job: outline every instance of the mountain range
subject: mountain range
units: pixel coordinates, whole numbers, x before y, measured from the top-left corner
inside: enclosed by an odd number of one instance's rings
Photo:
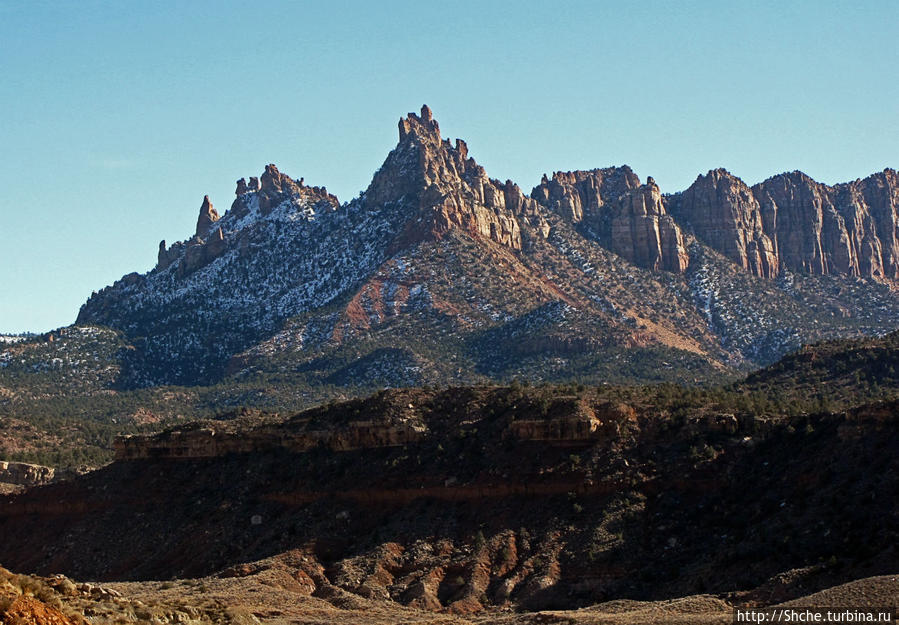
[[[513,182],[495,180],[470,156],[465,141],[444,139],[428,106],[399,120],[399,141],[362,195],[343,205],[323,187],[311,186],[268,165],[260,177],[239,180],[230,209],[220,216],[206,196],[192,237],[170,245],[160,242],[156,268],[145,274],[132,273],[92,295],[79,311],[76,326],[104,326],[116,330],[129,348],[120,352],[118,388],[208,384],[263,375],[285,376],[307,388],[408,386],[435,383],[469,384],[518,378],[534,381],[699,381],[767,365],[805,343],[848,335],[880,334],[896,327],[899,311],[899,178],[892,168],[851,183],[826,186],[799,172],[780,174],[751,187],[721,168],[706,173],[680,194],[663,195],[651,176],[642,181],[628,166],[547,174],[528,194]]]

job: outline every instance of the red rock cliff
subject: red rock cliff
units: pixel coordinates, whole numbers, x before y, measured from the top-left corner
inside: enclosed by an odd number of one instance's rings
[[[534,219],[535,228],[541,225],[535,211],[536,203],[522,193],[516,185],[490,179],[483,168],[468,156],[468,148],[464,141],[457,139],[454,145],[441,138],[439,126],[428,107],[423,105],[420,116],[412,113],[399,121],[399,143],[376,174],[366,194],[366,200],[376,204],[409,204],[419,215],[418,220],[411,220],[401,238],[404,242],[431,237],[438,238],[452,228],[460,228],[474,236],[488,239],[516,250],[521,249],[521,226],[518,217]]]
[[[582,223],[589,234],[603,245],[633,263],[645,268],[682,272],[687,268],[689,260],[680,229],[667,212],[657,185],[650,177],[645,185],[641,185],[639,179],[628,166],[587,171],[555,172],[551,180],[545,177],[532,192],[532,197],[545,207],[556,212],[574,223]]]

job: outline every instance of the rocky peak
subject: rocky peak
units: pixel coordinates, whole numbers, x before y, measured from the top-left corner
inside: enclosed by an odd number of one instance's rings
[[[243,197],[254,192],[262,215],[267,215],[276,207],[286,201],[292,200],[313,205],[326,202],[333,210],[340,206],[336,196],[327,192],[326,187],[306,186],[303,179],[295,180],[286,174],[280,172],[275,164],[268,164],[260,178],[251,177],[245,193],[239,181],[235,199],[231,209],[239,214],[247,210],[246,198]]]
[[[279,193],[282,189],[282,175],[274,164],[267,164],[265,168],[264,172],[260,178],[261,186],[261,190],[264,191]]]
[[[697,177],[696,181],[672,203],[672,213],[680,220],[690,225],[699,239],[711,246],[754,275],[766,278],[776,277],[779,272],[779,263],[774,241],[765,233],[761,208],[752,191],[744,182],[720,167]]]
[[[396,242],[399,247],[424,239],[441,237],[451,229],[458,228],[473,236],[482,238],[516,249],[521,249],[521,227],[515,212],[533,210],[537,206],[515,186],[490,179],[484,169],[469,157],[467,144],[458,138],[454,144],[441,138],[439,126],[428,106],[424,105],[419,116],[412,112],[399,122],[399,142],[375,176],[365,195],[365,202],[371,205],[401,205],[410,209],[412,217]],[[540,228],[539,220],[535,218],[536,228]]]
[[[689,259],[680,228],[666,211],[659,188],[650,176],[646,184],[627,190],[612,203],[608,224],[606,240],[614,252],[640,266],[655,270],[661,269],[680,273],[688,269]]]
[[[585,221],[591,228],[598,231],[601,219],[601,207],[628,191],[641,185],[639,179],[629,166],[613,167],[583,171],[554,172],[551,179],[544,175],[540,184],[532,190],[531,196],[542,205],[560,214],[573,222]]]
[[[550,180],[545,174],[540,184],[532,192],[532,197],[542,205],[576,224],[581,224],[585,234],[626,259],[642,267],[682,272],[687,268],[688,258],[680,229],[666,211],[659,188],[650,177],[644,186],[629,166],[582,171],[555,172]]]
[[[214,208],[207,194],[204,199],[200,209],[195,233],[197,238],[202,238],[206,236],[214,223],[220,219],[218,212]]]
[[[899,190],[895,171],[889,169],[864,179],[831,187],[815,181],[801,172],[796,171],[772,177],[752,188],[761,206],[766,231],[774,233],[782,265],[797,270],[820,274],[842,274],[892,280],[899,279]]]

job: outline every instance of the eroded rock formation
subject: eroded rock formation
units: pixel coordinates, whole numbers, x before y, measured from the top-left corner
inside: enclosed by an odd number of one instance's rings
[[[10,461],[0,461],[0,483],[10,484],[18,486],[30,487],[48,483],[53,479],[55,472],[53,468],[34,464]]]
[[[210,200],[208,194],[204,199],[200,209],[196,229],[196,237],[201,238],[206,236],[212,227],[220,218],[219,214],[214,208]]]
[[[678,220],[692,227],[697,237],[754,275],[766,278],[776,277],[779,272],[779,263],[774,244],[765,231],[760,207],[750,188],[741,180],[723,169],[715,169],[698,178],[673,204],[672,211]]]
[[[540,231],[545,232],[545,223],[536,215],[536,203],[525,195],[511,182],[503,183],[489,178],[485,170],[470,157],[465,142],[457,139],[455,144],[441,138],[439,126],[426,104],[419,115],[411,113],[399,121],[399,143],[376,174],[366,194],[366,200],[376,204],[412,204],[419,215],[419,219],[411,220],[400,238],[400,242],[406,243],[431,237],[438,238],[452,228],[459,228],[474,236],[481,237],[517,250],[523,246],[519,216]]]
[[[638,266],[656,270],[661,269],[683,273],[689,262],[680,228],[666,211],[659,188],[650,177],[644,186],[628,166],[587,171],[556,172],[550,180],[546,176],[532,192],[532,196],[542,205],[574,223],[583,225],[586,233],[606,247]]]
[[[654,270],[662,269],[682,273],[690,263],[680,228],[666,212],[659,189],[650,176],[646,184],[626,192],[615,201],[609,221],[608,237],[613,251],[637,265]]]
[[[685,224],[689,224],[698,238],[755,275],[768,278],[777,276],[782,269],[825,275],[845,275],[895,281],[899,278],[899,181],[895,170],[888,169],[862,180],[830,186],[817,182],[802,172],[796,171],[775,176],[750,188],[739,179],[721,168],[698,178],[689,189],[671,199],[672,213]]]
[[[893,280],[899,279],[899,179],[895,170],[888,169],[864,179],[831,187],[817,182],[799,171],[775,176],[753,187],[752,191],[759,202],[766,232],[772,233],[782,265],[791,269],[818,274],[839,274]]]

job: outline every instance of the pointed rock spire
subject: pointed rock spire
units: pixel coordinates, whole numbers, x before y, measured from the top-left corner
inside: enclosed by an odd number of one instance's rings
[[[166,242],[164,239],[160,241],[158,248],[157,263],[157,267],[160,271],[164,269],[170,264],[168,259]]]
[[[205,195],[202,206],[201,206],[198,218],[196,230],[196,236],[200,238],[204,237],[208,232],[211,227],[220,217],[209,199],[208,195]]]
[[[282,190],[282,176],[277,167],[273,164],[269,164],[265,166],[265,170],[260,178],[261,186],[261,190],[279,194]]]

